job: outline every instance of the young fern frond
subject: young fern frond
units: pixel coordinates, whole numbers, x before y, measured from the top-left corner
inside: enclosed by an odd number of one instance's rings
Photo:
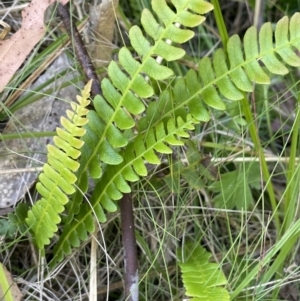
[[[74,183],[78,180],[74,174],[79,169],[79,163],[76,161],[81,154],[80,149],[84,142],[80,139],[84,134],[86,130],[82,127],[89,121],[86,117],[88,110],[86,108],[90,102],[89,99],[92,80],[82,89],[82,96],[77,96],[78,103],[71,102],[72,111],[67,109],[67,118],[61,116],[61,123],[64,129],[56,128],[57,136],[54,137],[54,145],[48,145],[47,163],[44,164],[43,171],[39,177],[39,181],[36,186],[37,191],[41,194],[42,198],[33,205],[32,209],[28,211],[28,215],[25,220],[30,229],[34,234],[35,243],[39,249],[43,249],[44,245],[49,244],[52,237],[57,230],[57,225],[61,220],[59,214],[64,211],[64,207],[69,200],[67,195],[72,195],[75,191]]]
[[[188,251],[193,250],[188,259],[183,261],[179,263],[180,268],[181,268],[183,284],[186,289],[186,296],[191,297],[190,301],[229,301],[230,297],[228,292],[223,286],[227,284],[227,280],[224,275],[222,271],[219,270],[218,264],[209,262],[211,254],[204,249],[205,248],[199,246],[193,249],[191,245],[187,244],[184,248]]]
[[[78,247],[80,239],[86,239],[89,233],[94,232],[94,212],[100,222],[106,222],[106,216],[104,211],[113,212],[117,210],[115,202],[121,198],[124,193],[129,193],[131,189],[127,182],[134,182],[138,181],[140,177],[147,175],[146,161],[153,164],[160,164],[160,159],[158,154],[169,154],[173,152],[169,146],[183,145],[183,142],[178,138],[189,138],[187,131],[194,129],[194,124],[195,120],[188,115],[185,122],[179,116],[177,120],[169,119],[167,123],[162,122],[155,128],[149,129],[148,132],[139,135],[120,153],[125,160],[118,166],[108,165],[99,182],[98,182],[88,203],[82,203],[79,214],[71,221],[66,225],[60,238],[54,249],[55,256],[54,261],[60,261],[63,257],[71,252],[72,247]]]
[[[88,114],[89,123],[86,127],[87,132],[82,139],[87,143],[83,146],[77,184],[81,191],[77,191],[68,207],[68,221],[72,219],[73,215],[78,213],[82,197],[82,192],[87,192],[87,172],[92,178],[97,179],[101,177],[103,164],[114,165],[120,164],[124,159],[119,153],[119,149],[126,146],[129,141],[123,131],[130,131],[136,124],[134,116],[144,113],[145,107],[142,100],[153,96],[154,91],[149,82],[145,79],[144,74],[155,80],[163,80],[172,76],[173,72],[170,68],[160,65],[154,58],[161,55],[166,61],[176,60],[184,56],[185,51],[177,46],[171,46],[170,41],[180,45],[195,36],[192,30],[175,26],[176,22],[190,28],[195,27],[202,23],[205,19],[202,15],[212,10],[213,6],[202,0],[172,0],[175,10],[171,10],[165,0],[152,0],[152,7],[157,16],[158,21],[148,9],[143,10],[141,19],[143,27],[149,38],[145,37],[138,26],[133,26],[129,32],[130,43],[140,57],[140,61],[136,59],[125,46],[118,52],[119,64],[113,61],[109,64],[108,71],[109,79],[104,79],[101,84],[103,94],[95,105],[97,115],[92,112]]]

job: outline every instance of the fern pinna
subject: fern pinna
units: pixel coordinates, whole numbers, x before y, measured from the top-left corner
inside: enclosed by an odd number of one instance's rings
[[[286,64],[295,67],[300,66],[300,58],[295,54],[294,49],[300,49],[300,34],[298,29],[300,22],[300,13],[295,13],[290,20],[285,16],[277,23],[275,31],[275,43],[273,43],[273,34],[271,22],[263,25],[257,38],[257,29],[254,27],[250,27],[245,34],[243,48],[239,36],[235,35],[229,38],[226,51],[219,49],[215,52],[212,59],[205,57],[199,62],[198,72],[191,70],[188,72],[184,79],[179,79],[174,86],[173,93],[169,97],[161,96],[159,102],[150,103],[149,110],[151,105],[151,114],[154,114],[154,119],[151,115],[144,117],[148,121],[141,122],[144,128],[147,123],[155,124],[155,122],[149,120],[158,120],[158,113],[160,118],[166,118],[175,111],[181,111],[185,107],[195,119],[202,121],[209,121],[209,114],[204,106],[208,106],[220,110],[225,110],[226,106],[223,100],[235,101],[242,99],[245,92],[251,92],[255,89],[253,83],[262,84],[270,84],[269,74],[285,75],[289,72]],[[258,62],[262,61],[265,67]]]
[[[72,111],[67,109],[67,118],[61,116],[61,123],[64,129],[56,128],[57,136],[54,137],[54,145],[48,145],[47,163],[43,167],[43,171],[39,177],[39,182],[36,186],[37,191],[41,194],[42,198],[34,204],[31,210],[28,211],[26,222],[30,229],[34,234],[34,240],[39,249],[43,249],[44,245],[49,243],[54,234],[57,230],[57,225],[61,220],[59,214],[64,211],[64,207],[68,201],[68,196],[75,192],[74,184],[77,179],[74,173],[79,169],[79,163],[76,161],[80,155],[80,149],[84,143],[80,138],[86,133],[83,127],[88,121],[86,117],[88,111],[87,107],[90,103],[89,99],[92,80],[85,87],[82,92],[82,96],[77,96],[78,103],[71,102]]]

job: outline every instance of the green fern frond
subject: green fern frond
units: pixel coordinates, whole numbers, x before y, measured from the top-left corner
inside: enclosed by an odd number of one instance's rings
[[[78,212],[82,198],[82,192],[85,193],[87,188],[85,184],[88,172],[92,178],[98,179],[102,176],[102,164],[117,165],[123,161],[123,157],[119,153],[119,149],[129,143],[128,136],[123,133],[131,130],[136,124],[135,118],[131,117],[144,113],[145,107],[141,100],[153,96],[154,91],[150,83],[144,78],[145,74],[155,80],[163,80],[173,75],[173,71],[169,68],[158,63],[155,59],[159,55],[167,61],[176,60],[184,56],[185,51],[177,46],[169,45],[173,42],[177,44],[185,43],[194,36],[194,31],[184,28],[178,28],[178,24],[192,28],[202,23],[205,19],[202,15],[213,9],[212,5],[202,0],[171,0],[176,11],[171,10],[165,0],[152,0],[152,7],[157,16],[156,19],[148,9],[143,10],[141,19],[143,27],[149,38],[146,38],[138,26],[133,26],[129,32],[130,43],[141,59],[137,60],[125,46],[118,53],[119,64],[113,61],[109,64],[108,71],[109,79],[104,79],[101,84],[103,95],[98,97],[94,104],[97,111],[88,113],[89,124],[85,127],[87,131],[83,138],[86,143],[83,147],[77,184],[82,190],[76,192],[68,209],[69,214],[68,221]]]
[[[186,292],[185,294],[189,297],[193,297],[189,300],[194,301],[229,301],[230,297],[228,291],[223,287],[219,287],[227,284],[227,280],[221,270],[219,270],[219,264],[209,262],[211,254],[204,249],[205,248],[199,246],[193,249],[191,244],[187,244],[185,247],[186,251],[191,252],[189,251],[193,250],[188,259],[181,262],[179,264],[182,274],[182,278]]]
[[[79,167],[79,163],[76,161],[81,154],[80,149],[84,142],[80,139],[84,134],[86,130],[82,128],[89,120],[85,117],[89,110],[85,108],[90,103],[89,99],[92,80],[82,89],[82,96],[77,96],[78,103],[71,102],[72,111],[67,109],[67,118],[61,116],[61,123],[64,129],[56,128],[57,136],[53,137],[55,146],[51,145],[46,146],[48,150],[47,163],[43,166],[43,171],[39,177],[39,181],[36,186],[37,191],[41,194],[42,198],[38,202],[33,205],[32,209],[28,211],[28,215],[25,220],[30,229],[34,234],[35,243],[39,249],[43,249],[44,245],[49,244],[52,237],[57,230],[57,225],[61,220],[59,214],[64,211],[64,206],[68,201],[68,196],[75,192],[74,184],[77,179],[74,173]]]
[[[167,118],[175,112],[181,115],[182,110],[188,109],[189,113],[196,119],[204,122],[210,120],[210,115],[205,107],[211,107],[215,109],[222,110],[226,108],[223,99],[235,101],[242,99],[245,92],[252,92],[254,88],[253,83],[260,84],[270,84],[269,73],[279,75],[287,74],[289,71],[286,66],[291,66],[295,67],[300,66],[300,59],[296,54],[294,50],[300,50],[300,34],[298,28],[300,21],[300,13],[295,13],[290,20],[285,16],[276,24],[275,35],[275,43],[273,43],[273,33],[271,23],[267,23],[262,26],[258,36],[256,27],[249,28],[244,37],[244,45],[243,46],[238,35],[231,36],[228,41],[226,52],[222,49],[218,49],[214,54],[212,59],[206,57],[200,60],[198,73],[193,70],[189,71],[184,78],[177,81],[172,93],[165,94],[161,102],[155,102],[151,103],[145,116],[139,121],[139,131],[147,130],[148,125],[154,126],[161,119]],[[264,68],[260,63],[264,64]]]
[[[124,160],[119,166],[108,165],[100,180],[97,184],[93,192],[89,203],[83,203],[80,208],[80,212],[76,215],[74,219],[67,224],[54,250],[55,256],[55,261],[60,261],[64,255],[70,253],[72,247],[77,247],[79,243],[79,239],[86,239],[89,233],[94,232],[94,212],[100,222],[106,222],[106,216],[104,211],[113,212],[117,210],[116,201],[120,199],[124,193],[128,193],[132,190],[127,182],[135,182],[139,180],[140,176],[147,176],[146,162],[154,164],[160,164],[159,154],[169,154],[173,152],[170,146],[184,145],[180,138],[189,138],[187,131],[194,129],[194,124],[195,120],[188,115],[185,122],[180,116],[177,120],[169,119],[167,123],[162,122],[155,128],[150,129],[147,133],[139,134],[121,153]]]
[[[251,27],[247,30],[243,40],[243,48],[239,35],[235,35],[228,39],[226,54],[222,49],[217,50],[212,61],[207,57],[202,59],[199,64],[199,75],[203,84],[199,91],[207,105],[219,109],[224,109],[225,107],[219,95],[221,95],[230,100],[238,100],[243,98],[243,92],[252,92],[254,88],[253,83],[260,84],[270,84],[270,79],[266,70],[258,63],[261,61],[270,73],[282,75],[288,73],[288,69],[284,65],[288,65],[296,67],[300,66],[300,59],[296,54],[294,49],[299,49],[300,36],[298,28],[300,21],[300,14],[296,12],[290,20],[285,16],[276,24],[275,35],[275,43],[273,43],[273,33],[271,23],[267,23],[262,26],[258,36],[256,27]]]

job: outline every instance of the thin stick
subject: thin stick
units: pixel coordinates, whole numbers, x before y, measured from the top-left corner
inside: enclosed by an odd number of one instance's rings
[[[85,75],[88,80],[93,79],[91,91],[92,97],[102,93],[101,92],[100,83],[92,63],[79,33],[76,27],[74,22],[71,22],[69,9],[60,3],[58,5],[58,14],[61,18],[68,33],[70,37],[74,42],[75,49],[76,55]]]

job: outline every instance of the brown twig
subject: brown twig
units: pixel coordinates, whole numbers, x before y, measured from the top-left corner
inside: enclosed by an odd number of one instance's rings
[[[69,36],[73,39],[77,58],[82,68],[87,80],[93,79],[91,91],[92,97],[102,93],[101,92],[100,83],[92,63],[79,33],[76,27],[74,22],[71,22],[70,14],[68,8],[60,3],[58,3],[58,14],[62,20],[67,31]]]

